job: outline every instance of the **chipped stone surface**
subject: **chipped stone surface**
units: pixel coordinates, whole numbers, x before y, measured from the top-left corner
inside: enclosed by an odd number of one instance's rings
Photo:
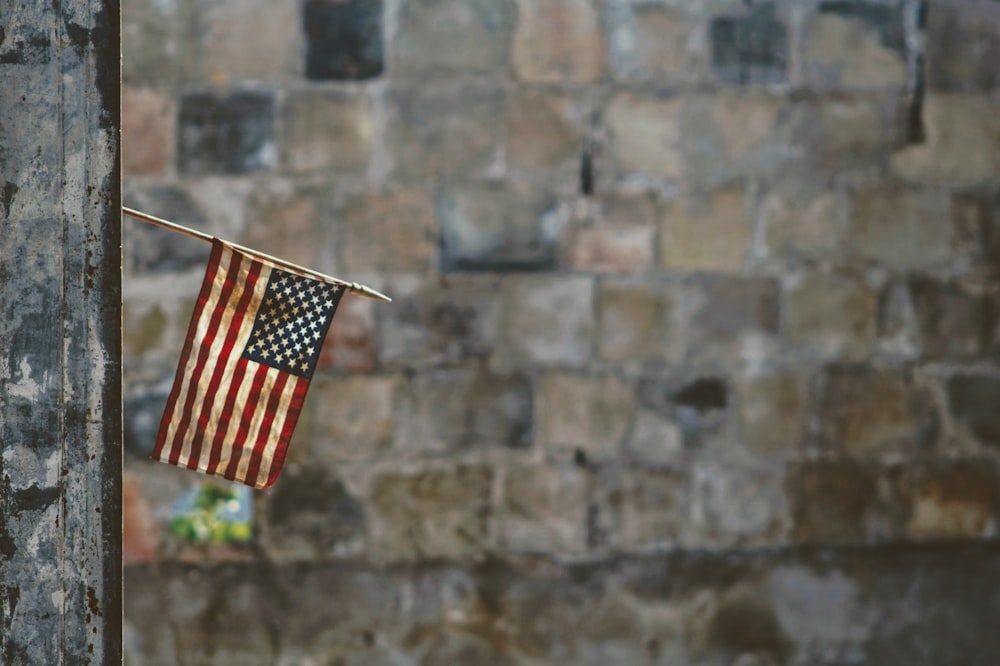
[[[119,214],[120,114],[118,4],[80,1],[41,6],[5,3],[0,42],[0,88],[18,93],[0,97],[0,126],[4,127],[0,216],[0,341],[0,516],[0,661],[11,664],[114,663],[121,661],[122,456],[121,411],[121,263]]]

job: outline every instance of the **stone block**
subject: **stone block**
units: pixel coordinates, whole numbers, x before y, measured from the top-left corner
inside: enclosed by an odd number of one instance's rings
[[[903,472],[897,490],[907,509],[904,527],[906,536],[922,539],[973,539],[995,536],[1000,505],[1000,480],[994,460],[950,460],[912,465]]]
[[[732,666],[765,666],[788,663],[795,650],[794,641],[780,624],[773,609],[764,596],[756,591],[752,585],[736,584],[723,591],[714,599],[710,610],[706,609],[696,625],[705,624],[698,627],[696,649],[711,655],[739,655],[731,661]]]
[[[413,175],[424,177],[470,175],[483,173],[490,166],[499,150],[503,111],[503,97],[500,90],[489,86],[463,82],[450,84],[426,85],[414,88],[397,87],[389,92],[387,140],[396,172],[404,176]]]
[[[607,3],[608,44],[610,69],[616,79],[627,81],[654,81],[661,84],[691,84],[707,78],[708,56],[704,34],[705,27],[697,23],[681,9],[651,4]]]
[[[294,77],[300,72],[299,55],[301,49],[299,20],[299,8],[295,3],[271,2],[267,0],[217,0],[203,4],[201,49],[203,77],[215,85],[224,85],[234,82],[250,80],[279,80]]]
[[[306,0],[303,4],[303,25],[306,37],[306,50],[305,75],[312,80],[361,80],[377,77],[383,73],[383,0]]]
[[[926,142],[907,146],[892,155],[891,162],[892,170],[905,180],[932,185],[969,186],[995,181],[1000,168],[1000,114],[996,113],[997,104],[985,95],[930,93],[924,98],[923,120],[926,131]]]
[[[690,473],[689,508],[686,535],[689,544],[701,547],[715,545],[777,544],[786,542],[791,522],[789,503],[784,490],[784,469],[771,461],[763,460],[750,463],[714,459],[696,462]]]
[[[685,156],[682,150],[682,114],[684,103],[681,98],[664,98],[639,95],[623,91],[613,97],[606,111],[606,120],[611,142],[613,155],[619,169],[626,174],[639,174],[657,178],[679,178],[685,174]]]
[[[736,381],[736,390],[739,397],[739,410],[743,439],[752,451],[764,453],[776,452],[788,454],[802,450],[806,436],[809,417],[809,389],[807,380],[801,373],[791,370],[779,370],[743,376]]]
[[[822,358],[851,359],[866,359],[873,353],[877,330],[877,318],[878,300],[874,292],[862,277],[853,274],[808,272],[794,276],[785,286],[785,329],[788,339],[810,355]]]
[[[267,253],[304,266],[317,266],[320,257],[319,244],[312,241],[320,232],[323,206],[323,195],[315,190],[294,188],[286,182],[275,181],[260,187],[250,195],[246,213],[247,227],[239,237],[239,242],[249,247],[257,248]]]
[[[717,363],[720,358],[752,360],[773,344],[779,332],[780,294],[778,283],[770,278],[711,275],[705,274],[688,279],[684,288],[684,302],[675,312],[671,326],[684,331],[679,350],[675,344],[668,353],[673,358]]]
[[[404,453],[455,452],[492,446],[526,448],[532,445],[532,426],[533,390],[530,378],[521,374],[491,374],[477,367],[457,367],[424,372],[407,382],[404,396],[397,411],[396,445]]]
[[[953,256],[954,227],[950,200],[946,193],[912,190],[893,187],[872,187],[860,191],[855,198],[848,241],[854,253],[869,261],[899,270],[927,270],[946,266]]]
[[[582,127],[585,119],[573,98],[565,94],[531,89],[517,89],[507,97],[505,121],[506,157],[512,167],[520,169],[539,169],[557,167],[576,157],[580,153],[583,135]]]
[[[704,112],[704,120],[714,123],[690,138],[696,145],[688,149],[689,153],[698,157],[709,174],[767,172],[785,160],[789,152],[776,135],[781,125],[782,97],[760,93],[747,93],[723,92],[709,99],[711,108],[703,112],[698,104],[693,110],[692,115],[697,121]],[[715,141],[721,140],[721,146],[712,152],[700,145],[709,138]],[[701,127],[693,124],[692,128]]]
[[[437,227],[433,200],[430,192],[417,187],[400,187],[383,190],[372,190],[348,197],[337,217],[339,222],[336,232],[340,253],[339,264],[348,275],[420,275],[429,271],[435,257],[435,231]]]
[[[757,207],[757,226],[761,230],[764,251],[767,257],[787,258],[798,257],[812,258],[841,254],[845,231],[840,212],[843,208],[836,193],[828,191],[813,192],[800,190],[796,187],[789,187],[790,192],[777,187],[762,196]]]
[[[956,360],[973,358],[982,352],[989,334],[988,327],[989,319],[985,297],[970,293],[959,285],[941,282],[927,277],[914,276],[910,278],[908,286],[916,320],[922,356],[930,360]]]
[[[124,82],[138,85],[149,84],[162,85],[197,79],[201,69],[201,49],[200,36],[197,27],[201,21],[197,5],[189,0],[166,3],[158,0],[136,0],[121,6],[122,60],[122,78]]]
[[[591,226],[574,229],[568,241],[569,263],[574,269],[585,272],[621,274],[630,273],[640,273],[649,267],[653,260],[656,231],[655,225],[636,224],[617,227],[605,224],[596,224]]]
[[[124,564],[155,561],[158,557],[162,526],[160,522],[154,514],[152,506],[143,489],[143,478],[138,472],[124,472],[122,479],[122,557]]]
[[[495,363],[502,366],[527,364],[548,365],[583,364],[591,358],[596,330],[596,319],[594,309],[594,280],[583,276],[558,276],[552,277],[527,276],[507,280],[502,284],[500,335]]]
[[[152,304],[140,313],[136,311],[143,305],[149,305],[144,303],[134,305],[125,312],[123,330],[123,347],[126,354],[133,357],[140,357],[144,354],[159,347],[163,337],[168,331],[169,321],[167,316],[157,304]]]
[[[283,126],[281,149],[283,164],[292,172],[327,171],[351,171],[364,173],[371,157],[373,141],[373,114],[371,102],[367,97],[336,92],[308,90],[289,93],[283,109]]]
[[[481,664],[491,666],[517,666],[515,659],[496,644],[480,636],[443,631],[426,640],[427,646],[421,646],[423,655],[422,663],[428,666],[450,666],[456,664]]]
[[[637,410],[635,424],[629,438],[629,453],[640,449],[640,458],[646,456],[655,464],[668,467],[687,466],[692,454],[713,444],[720,444],[729,450],[735,433],[730,432],[730,390],[725,379],[707,374],[685,372],[666,379],[655,374],[639,378],[636,389]],[[701,344],[698,350],[707,350],[706,359],[692,353],[687,356],[698,363],[718,364],[723,351],[710,342]]]
[[[962,373],[953,375],[947,382],[947,391],[949,408],[957,425],[971,433],[981,444],[1000,448],[1000,412],[997,408],[1000,398],[1000,378],[988,374],[970,373]]]
[[[263,530],[263,546],[268,555],[278,561],[312,561],[355,556],[364,549],[366,536],[365,509],[360,498],[353,496],[341,481],[325,470],[312,466],[288,465],[266,500],[266,526]]]
[[[340,377],[317,377],[313,380],[308,398],[314,409],[314,435],[310,443],[314,460],[331,468],[342,462],[369,461],[377,459],[387,453],[392,445],[398,419],[397,405],[402,389],[401,377],[394,375],[356,375]]]
[[[144,460],[148,460],[156,443],[156,434],[160,427],[160,423],[170,390],[173,369],[164,368],[162,381],[151,384],[143,384],[131,378],[126,382],[122,407],[122,427],[126,454]],[[126,331],[131,323],[126,315],[123,327]],[[177,355],[180,356],[180,344],[177,344]],[[130,361],[134,364],[137,357],[131,356]]]
[[[807,460],[790,465],[787,473],[786,488],[792,515],[792,537],[797,542],[830,544],[847,543],[863,543],[886,533],[888,529],[886,510],[879,498],[877,473],[854,460]]]
[[[517,16],[512,45],[512,62],[515,75],[522,81],[533,83],[593,83],[604,75],[606,46],[599,15],[593,0],[550,0],[541,4],[530,0],[517,0]]]
[[[419,367],[488,356],[495,348],[497,337],[500,285],[496,277],[461,275],[438,281],[426,281],[409,290],[397,290],[393,307],[383,310],[379,330],[379,359],[382,364],[391,367]]]
[[[664,359],[666,354],[668,312],[671,306],[671,298],[663,284],[643,282],[628,282],[618,280],[601,283],[599,294],[599,354],[602,359],[610,361],[635,361]]]
[[[582,454],[586,460],[609,460],[617,457],[631,424],[634,410],[634,397],[632,387],[615,377],[592,377],[562,373],[543,375],[538,386],[535,409],[537,444],[546,451],[559,454]]]
[[[855,0],[837,0],[820,3],[819,12],[807,21],[804,38],[805,50],[802,69],[805,85],[822,90],[856,89],[863,90],[899,89],[906,85],[907,75],[902,11],[899,6],[883,5]]]
[[[501,186],[470,186],[442,191],[438,196],[437,208],[441,223],[440,263],[442,272],[551,270],[555,267],[560,225],[557,202],[550,193],[525,185],[514,183]]]
[[[683,463],[684,459],[685,434],[678,422],[669,411],[646,408],[640,404],[636,409],[633,426],[627,440],[627,452],[629,460],[645,465],[660,467],[676,467]]]
[[[819,127],[818,148],[815,157],[820,168],[827,171],[838,172],[854,169],[865,169],[880,163],[887,148],[888,140],[884,126],[883,110],[879,102],[865,98],[848,98],[838,100],[824,99],[819,103],[817,111]]]
[[[172,273],[201,268],[202,273],[207,265],[211,249],[207,245],[175,233],[171,233],[140,221],[131,220],[123,222],[129,231],[123,237],[125,264],[125,270],[138,274],[159,273]],[[124,205],[204,231],[207,226],[207,216],[186,190],[172,186],[154,186],[147,188],[127,188],[122,196]]]
[[[938,434],[939,420],[930,397],[924,390],[914,385],[911,377],[898,371],[847,366],[836,366],[826,369],[819,401],[818,416],[825,449],[832,451],[844,451],[852,455],[861,457],[895,453],[916,454],[927,450],[934,445]]]
[[[125,177],[148,176],[166,176],[172,166],[175,141],[175,112],[172,96],[161,90],[124,85],[122,89],[122,172]]]
[[[656,216],[653,204],[648,198],[636,196],[607,197],[602,201],[600,214],[586,226],[574,225],[567,229],[563,243],[569,264],[576,270],[597,273],[640,273],[653,264],[656,232]]]
[[[752,4],[743,15],[726,15],[713,18],[708,29],[712,45],[712,68],[717,79],[724,83],[749,84],[773,84],[785,82],[788,58],[788,32],[772,1]]]
[[[1000,62],[1000,10],[995,3],[980,0],[969,2],[930,3],[927,7],[926,39],[927,85],[930,90],[948,92],[994,92],[1000,89],[1000,73],[994,63]]]
[[[186,176],[201,176],[211,174],[241,174],[272,168],[276,162],[275,129],[275,106],[272,92],[240,91],[231,93],[194,92],[183,94],[180,98],[177,155],[179,172]]]
[[[375,301],[355,296],[349,296],[341,301],[320,353],[317,363],[317,370],[331,369],[352,372],[370,372],[375,368],[377,361],[377,334],[375,322]]]
[[[468,558],[490,548],[490,527],[493,519],[491,501],[493,474],[489,469],[472,466],[457,466],[450,468],[430,469],[412,473],[386,473],[374,479],[369,500],[370,512],[370,531],[373,555],[382,561]]]
[[[575,467],[553,467],[533,465],[508,469],[504,477],[503,500],[500,509],[499,525],[501,547],[508,551],[568,555],[578,555],[586,551],[587,543],[587,520],[591,481],[587,473]]]
[[[628,549],[668,548],[677,546],[681,541],[688,506],[687,495],[687,483],[680,473],[662,470],[636,470],[627,476],[619,493],[620,531],[617,540],[619,546]]]
[[[711,271],[718,272],[740,272],[748,252],[752,230],[747,215],[745,198],[741,189],[724,189],[712,193],[706,197],[674,202],[662,213],[660,223],[660,259],[663,267],[670,270]]]
[[[511,28],[514,10],[512,0],[446,0],[435,2],[404,2],[399,9],[396,31],[390,50],[390,72],[395,77],[411,77],[418,78],[464,74],[494,74],[506,68]]]

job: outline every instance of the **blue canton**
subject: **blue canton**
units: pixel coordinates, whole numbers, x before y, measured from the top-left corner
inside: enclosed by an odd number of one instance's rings
[[[339,286],[301,276],[277,269],[273,269],[246,348],[243,354],[243,358],[307,379],[311,378],[325,337],[344,290]]]

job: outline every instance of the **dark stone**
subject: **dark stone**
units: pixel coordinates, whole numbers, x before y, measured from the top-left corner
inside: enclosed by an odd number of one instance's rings
[[[393,367],[407,367],[431,365],[464,359],[485,357],[493,350],[496,333],[492,323],[497,305],[499,281],[485,276],[455,276],[439,282],[428,282],[418,291],[398,301],[398,306],[384,312],[380,330],[379,351],[381,363]]]
[[[1000,377],[981,375],[956,375],[950,379],[947,386],[950,409],[955,418],[966,425],[973,434],[984,444],[1000,447],[1000,383]]]
[[[306,0],[304,7],[304,27],[307,39],[306,77],[313,80],[353,80],[370,79],[383,73],[382,0]]]
[[[295,468],[289,466],[273,489],[268,507],[268,518],[271,531],[283,535],[297,534],[308,537],[313,544],[325,550],[332,548],[336,543],[362,536],[364,532],[365,515],[362,503],[351,495],[339,479],[329,476],[326,471],[315,467]]]
[[[532,445],[533,387],[530,378],[524,375],[497,375],[467,368],[455,370],[449,369],[419,374],[408,386],[408,397],[406,405],[421,437],[437,442],[452,450],[497,445],[513,448],[527,448]]]
[[[594,168],[591,148],[589,146],[584,149],[581,157],[580,176],[580,193],[585,196],[591,196],[594,192]]]
[[[926,48],[928,85],[932,91],[971,92],[975,91],[992,92],[1000,87],[1000,3],[976,2],[951,3],[931,2],[928,12],[927,41]]]
[[[821,13],[835,14],[840,16],[859,20],[875,30],[879,35],[882,43],[885,47],[893,49],[900,53],[905,53],[906,48],[905,39],[905,31],[900,3],[892,4],[880,4],[864,0],[829,0],[820,3],[819,9]]]
[[[185,94],[180,99],[178,142],[178,168],[183,175],[202,175],[215,173],[236,174],[252,172],[273,167],[276,158],[275,135],[275,107],[273,93],[244,91],[228,94],[198,92]]]
[[[931,451],[941,428],[932,397],[927,390],[915,384],[906,370],[855,365],[833,365],[825,369],[818,404],[818,422],[826,451],[845,451],[851,454],[862,455],[904,451],[914,453]]]
[[[876,474],[854,460],[818,460],[800,462],[790,466],[786,480],[786,487],[793,519],[793,536],[797,541],[827,543],[861,542],[866,540],[868,524],[879,516]]]
[[[716,378],[701,378],[680,388],[674,395],[674,402],[680,405],[690,407],[700,412],[704,412],[717,409],[724,409],[728,403],[727,388],[724,381]]]
[[[133,387],[129,395],[125,397],[123,407],[123,421],[125,450],[130,454],[144,460],[149,458],[153,450],[162,415],[164,411],[169,392],[169,386],[161,387]]]
[[[749,653],[760,656],[766,655],[783,664],[791,654],[794,648],[793,643],[784,632],[772,608],[765,603],[746,595],[734,595],[722,603],[710,622],[708,630],[708,649],[732,656]]]
[[[987,319],[984,299],[966,292],[956,285],[944,283],[925,277],[913,277],[910,281],[910,291],[919,329],[923,354],[925,358],[937,360],[970,358],[980,353],[987,337]]]
[[[131,269],[142,273],[173,273],[207,265],[210,249],[206,244],[128,217],[126,223],[128,232],[125,236],[125,257]],[[205,229],[206,223],[204,215],[185,190],[170,186],[163,186],[139,190],[129,191],[124,194],[124,205],[129,207],[197,229]]]
[[[714,18],[710,25],[713,69],[717,78],[724,83],[753,84],[781,83],[785,81],[788,55],[788,37],[786,27],[776,15],[774,2],[764,2],[752,6],[745,16],[722,16]]]

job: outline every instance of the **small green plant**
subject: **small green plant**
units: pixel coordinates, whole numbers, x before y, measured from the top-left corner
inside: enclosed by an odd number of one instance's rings
[[[186,541],[195,544],[222,544],[248,541],[252,533],[249,512],[246,505],[248,498],[242,497],[236,487],[225,488],[211,483],[207,483],[175,505],[174,514],[169,524],[171,533]]]

